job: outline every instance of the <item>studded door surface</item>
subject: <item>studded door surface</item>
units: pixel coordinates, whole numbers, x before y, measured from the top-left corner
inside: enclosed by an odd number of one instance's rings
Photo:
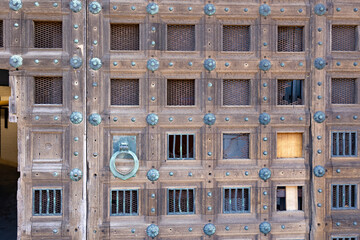
[[[275,0],[264,2],[253,0],[244,1],[162,0],[157,1],[97,0],[28,1],[13,0],[0,3],[0,15],[4,38],[0,39],[1,67],[10,69],[12,92],[10,103],[11,120],[19,122],[19,169],[21,173],[18,195],[19,239],[276,239],[355,240],[359,238],[358,221],[358,123],[359,101],[358,96],[359,20],[358,3],[351,0]]]

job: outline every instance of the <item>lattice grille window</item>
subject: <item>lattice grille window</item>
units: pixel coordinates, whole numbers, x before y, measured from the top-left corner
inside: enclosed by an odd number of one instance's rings
[[[356,26],[342,25],[333,25],[332,28],[332,51],[355,51],[356,49],[356,43],[357,39],[356,32],[357,27]]]
[[[188,105],[195,105],[195,80],[179,80],[175,79],[177,80],[168,80],[167,83],[167,105],[179,106]]]
[[[278,51],[281,52],[299,52],[304,51],[303,46],[303,27],[301,26],[279,26],[278,29]]]
[[[33,189],[33,214],[34,216],[38,216],[61,215],[62,213],[62,190],[60,189]]]
[[[303,80],[278,80],[278,95],[277,97],[278,101],[278,105],[302,105],[304,104],[303,99]]]
[[[358,240],[358,238],[354,236],[347,236],[343,237],[332,237],[332,240]]]
[[[345,131],[341,132],[332,132],[332,156],[335,157],[353,157],[357,156],[357,132],[353,131]]]
[[[123,216],[138,215],[138,201],[139,197],[138,194],[138,190],[111,190],[110,214],[112,216]]]
[[[243,213],[250,212],[250,188],[224,188],[223,191],[223,213]]]
[[[195,25],[167,25],[167,50],[170,51],[195,51]]]
[[[235,134],[223,134],[223,159],[249,159],[249,134],[247,133],[241,133]]]
[[[62,48],[62,22],[42,21],[35,21],[34,24],[34,47],[37,48]]]
[[[4,47],[3,38],[4,33],[3,28],[3,22],[4,21],[0,20],[0,47]]]
[[[335,184],[337,185],[332,185],[332,208],[335,209],[349,209],[356,208],[357,204],[357,185],[355,184]]]
[[[185,214],[194,214],[195,212],[195,189],[191,189],[186,188],[182,189],[168,189],[168,215]]]
[[[111,79],[111,105],[139,105],[139,79]]]
[[[110,40],[111,50],[139,50],[140,39],[139,36],[139,24],[111,24],[111,35]]]
[[[350,78],[333,78],[331,84],[332,91],[331,100],[333,104],[355,104],[356,102],[356,79]]]
[[[37,104],[62,104],[63,95],[62,78],[63,77],[35,77],[34,80],[34,103]]]
[[[250,51],[250,26],[236,25],[224,25],[223,28],[223,51]]]
[[[230,105],[236,106],[237,105],[249,105],[250,103],[250,80],[229,79],[227,80],[223,79],[223,105],[227,106]]]
[[[168,159],[171,160],[191,160],[195,159],[195,135],[193,134],[168,134]]]

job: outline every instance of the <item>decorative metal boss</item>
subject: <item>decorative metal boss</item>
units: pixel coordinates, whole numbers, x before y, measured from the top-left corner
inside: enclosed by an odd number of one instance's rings
[[[69,6],[72,11],[76,13],[80,11],[81,11],[82,7],[82,5],[81,1],[77,0],[72,0],[71,2],[70,0]]]
[[[323,58],[319,57],[320,58],[316,58],[314,61],[314,64],[315,68],[319,70],[323,69],[326,65],[326,62]]]
[[[128,141],[124,140],[120,142],[119,151],[115,152],[111,157],[110,162],[110,169],[114,176],[123,180],[126,180],[130,178],[135,176],[139,168],[139,162],[138,158],[135,153],[130,150],[129,148]],[[116,164],[116,160],[118,156],[126,161],[128,161],[128,156],[130,156],[133,161],[133,166],[131,170],[132,171],[126,172],[128,173],[121,172],[117,169]]]
[[[21,56],[17,55],[14,55],[10,57],[9,62],[9,63],[12,67],[17,68],[21,66],[22,66],[22,64],[23,60]]]
[[[100,115],[96,113],[94,113],[90,115],[88,119],[91,125],[96,126],[100,124],[102,120]]]
[[[10,9],[14,10],[12,11],[17,11],[22,8],[22,1],[20,0],[9,0],[9,5]]]
[[[153,224],[152,224],[148,226],[146,230],[147,235],[152,238],[155,238],[159,233],[159,227],[157,225]]]
[[[264,59],[260,61],[259,66],[260,70],[266,71],[270,70],[271,66],[271,62],[269,60],[265,59]]]
[[[323,177],[325,175],[325,171],[326,172],[324,167],[320,165],[316,165],[318,166],[315,166],[314,171],[314,175],[317,177]]]
[[[271,229],[271,224],[268,222],[263,222],[259,225],[259,229],[261,233],[266,234],[270,233]]]
[[[216,121],[216,117],[213,113],[209,113],[205,115],[203,120],[205,124],[209,125],[213,125]]]
[[[212,4],[206,4],[204,8],[204,13],[209,16],[211,16],[211,15],[215,14],[216,10],[215,6]]]
[[[211,71],[215,69],[216,67],[216,61],[213,59],[209,58],[205,60],[204,63],[204,68],[209,71]]]
[[[259,172],[259,177],[263,180],[265,181],[271,177],[271,170],[267,168],[262,168]]]
[[[148,124],[153,126],[157,124],[158,122],[158,115],[154,114],[156,113],[153,113],[149,114],[146,118],[146,120]]]
[[[271,12],[271,10],[270,6],[266,4],[262,4],[259,8],[259,11],[260,15],[264,16],[268,16]]]
[[[159,8],[158,4],[157,4],[153,2],[152,2],[148,4],[146,8],[147,12],[152,15],[157,14],[159,10]]]
[[[71,180],[73,181],[77,181],[81,180],[81,179],[83,175],[81,170],[77,168],[75,168],[71,170],[69,175]]]
[[[102,67],[102,63],[100,59],[98,58],[92,58],[90,61],[90,68],[94,70],[98,70]]]
[[[147,66],[148,70],[152,71],[152,72],[156,71],[159,67],[159,61],[153,58],[149,59],[147,62]]]
[[[89,11],[94,14],[98,14],[101,10],[102,8],[100,4],[100,3],[93,1],[95,2],[91,2],[89,6]]]
[[[82,114],[79,112],[72,112],[70,116],[70,121],[74,124],[80,124],[82,122],[83,118]]]
[[[79,56],[75,56],[71,58],[70,61],[70,65],[75,69],[77,69],[81,67],[82,65],[82,60]]]
[[[158,180],[160,175],[158,170],[153,168],[151,169],[147,172],[147,176],[148,180],[152,181],[156,181]]]
[[[326,7],[324,6],[325,5],[320,3],[316,5],[314,9],[315,14],[319,16],[321,16],[325,14],[326,12]]]
[[[270,123],[271,119],[270,115],[267,113],[262,113],[261,115],[260,113],[259,120],[260,124],[264,125],[268,125]]]
[[[317,123],[321,123],[324,122],[326,117],[324,112],[320,111],[317,111],[314,115],[314,119]]]
[[[207,223],[204,227],[203,230],[206,235],[210,236],[214,234],[215,234],[216,230],[216,229],[215,225],[211,223]]]

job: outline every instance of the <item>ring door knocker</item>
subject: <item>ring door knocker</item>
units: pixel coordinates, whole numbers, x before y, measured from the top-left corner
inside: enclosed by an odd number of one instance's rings
[[[125,142],[121,142],[120,144],[119,151],[115,152],[112,156],[110,160],[110,169],[114,176],[123,180],[126,180],[132,177],[134,177],[139,167],[139,163],[138,158],[135,153],[130,150],[129,149],[128,143],[127,141]],[[133,167],[131,171],[125,174],[119,172],[116,166],[116,160],[119,155],[121,159],[125,159],[126,156],[129,155],[132,157],[133,161]]]

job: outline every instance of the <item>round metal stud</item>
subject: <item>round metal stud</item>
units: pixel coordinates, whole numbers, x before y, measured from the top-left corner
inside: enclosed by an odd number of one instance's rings
[[[265,181],[271,177],[271,170],[267,168],[262,168],[259,172],[259,177],[263,180]]]
[[[173,7],[169,7],[169,11],[173,11],[174,10]]]
[[[319,135],[318,137],[317,135],[317,139],[320,140],[323,138]]]
[[[225,13],[226,12],[229,12],[229,8],[224,8]]]
[[[266,71],[270,70],[271,66],[271,62],[269,60],[265,59],[263,59],[262,61],[261,59],[259,66],[260,70]]]
[[[210,206],[206,209],[209,211],[213,210],[212,209],[212,207]]]
[[[263,154],[264,155],[266,156],[268,153],[267,151],[264,151]]]
[[[318,149],[317,152],[319,154],[323,153],[322,152],[322,150]]]
[[[189,66],[193,66],[193,63],[191,62],[188,63]]]
[[[134,11],[136,10],[136,7],[135,6],[131,6],[131,10]]]
[[[152,15],[154,15],[158,13],[159,9],[159,8],[158,4],[157,4],[153,2],[152,2],[148,4],[146,8],[147,12]]]
[[[188,7],[188,11],[192,11],[192,7]]]
[[[300,13],[304,12],[302,11],[304,10],[300,8],[298,11]]]
[[[204,227],[203,230],[206,235],[210,236],[214,234],[215,234],[216,230],[216,229],[215,225],[211,223],[207,223]]]
[[[357,66],[358,64],[359,63],[355,62],[354,61],[353,66]]]
[[[94,14],[98,14],[101,10],[102,8],[100,4],[100,3],[93,1],[95,2],[91,2],[89,6],[89,11]]]
[[[249,175],[249,172],[247,171],[246,170],[244,174],[246,175],[244,176],[247,176]]]
[[[322,193],[322,189],[318,189],[318,192],[321,193]]]
[[[317,165],[314,169],[314,173],[316,177],[322,177],[325,175],[325,171],[326,172],[324,167],[319,165]]]
[[[147,69],[153,72],[157,70],[159,67],[159,61],[153,58],[152,58],[148,60],[147,63]]]
[[[263,101],[267,101],[267,97],[263,97]]]
[[[315,68],[319,70],[323,69],[326,65],[326,62],[323,58],[319,57],[320,58],[316,58],[314,62],[314,64]]]
[[[98,70],[102,67],[102,63],[100,59],[98,58],[92,58],[90,61],[90,68],[94,70]]]
[[[208,156],[212,156],[212,152],[208,152],[207,154]]]
[[[356,226],[357,224],[356,220],[355,222],[354,220],[353,225]]]
[[[319,16],[321,16],[325,14],[326,12],[326,7],[322,4],[320,3],[316,5],[314,9],[315,14]]]
[[[203,119],[204,123],[208,125],[212,125],[215,124],[216,118],[214,114],[210,113],[209,113],[205,115]]]
[[[302,121],[303,119],[303,117],[299,117],[299,120]]]
[[[58,233],[58,230],[57,229],[53,229],[53,233],[56,234]]]
[[[285,66],[285,63],[281,62],[283,63],[280,63],[280,66],[283,67]]]
[[[286,9],[282,8],[281,7],[280,12],[284,12],[285,10]]]
[[[82,114],[79,112],[72,112],[70,116],[70,121],[74,124],[80,124],[82,122],[83,118]]]
[[[135,62],[131,62],[131,66],[136,66],[136,63]]]
[[[353,10],[354,12],[358,12],[358,8],[354,8]]]
[[[155,208],[151,208],[151,212],[154,213],[155,212]]]
[[[151,169],[147,172],[147,177],[149,181],[157,181],[159,179],[160,175],[158,170],[153,168]]]
[[[320,207],[323,205],[320,203],[318,203],[317,206]]]
[[[14,55],[10,57],[9,62],[10,66],[15,67],[13,68],[18,68],[18,67],[22,66],[23,60],[24,59],[20,56],[18,55]]]
[[[226,172],[226,176],[230,176],[230,172]]]
[[[78,152],[74,152],[74,156],[78,156],[79,153]]]
[[[190,232],[192,232],[193,229],[191,227],[187,230]]]
[[[261,115],[260,113],[259,120],[260,124],[264,125],[268,125],[270,123],[271,119],[270,115],[267,113],[262,113]]]
[[[94,126],[96,126],[100,124],[102,120],[100,115],[96,113],[92,113],[94,114],[91,114],[88,118],[89,123]]]
[[[227,67],[230,65],[227,61],[225,64],[226,68]]]
[[[135,233],[136,229],[135,230],[134,228],[130,230],[132,231],[130,232]]]
[[[192,171],[191,173],[190,171],[188,174],[189,177],[192,177],[193,175]]]
[[[263,83],[263,87],[267,87],[269,85],[267,83]]]
[[[300,61],[299,66],[303,66],[303,62],[301,62]]]
[[[78,141],[80,139],[78,137],[74,137],[74,141]]]
[[[281,116],[283,117],[280,117],[280,120],[283,121],[285,120],[285,117]]]
[[[317,123],[321,123],[324,122],[326,117],[324,112],[320,111],[316,112],[314,115],[314,119]]]
[[[248,12],[248,8],[244,8],[244,12]]]
[[[263,141],[267,141],[268,139],[269,138],[265,137],[264,136]]]
[[[341,117],[342,116],[338,115],[337,114],[336,119],[341,119]]]
[[[152,113],[150,114],[146,117],[146,119],[147,123],[152,126],[156,125],[158,122],[158,115],[156,114]]]
[[[215,69],[216,67],[216,61],[213,59],[209,58],[205,60],[204,63],[204,68],[209,71],[211,71]]]
[[[336,172],[339,173],[342,171],[339,169],[337,169]]]
[[[206,4],[204,8],[204,13],[209,16],[211,16],[211,15],[215,14],[216,10],[215,6],[212,4]]]
[[[268,222],[263,222],[259,225],[259,229],[261,233],[266,234],[270,233],[271,229],[271,224]]]
[[[155,101],[157,99],[155,97],[151,97],[151,101]]]
[[[357,114],[356,116],[355,114],[353,117],[354,120],[357,120],[358,118]]]
[[[225,121],[229,121],[230,119],[231,118],[227,117],[226,116]]]
[[[323,44],[320,40],[318,43],[318,45],[322,45]]]
[[[117,66],[119,64],[117,62],[113,62],[113,66]]]
[[[175,174],[173,172],[169,172],[169,176],[173,176]]]
[[[264,17],[268,16],[271,12],[271,10],[270,6],[266,4],[262,4],[259,8],[259,12],[261,16],[266,16]]]
[[[264,191],[263,194],[264,195],[266,196],[267,195],[267,191]]]
[[[244,119],[244,121],[248,121],[249,120],[246,116]]]
[[[130,119],[132,120],[130,121],[135,122],[136,120],[136,118],[134,117]]]
[[[117,116],[116,118],[115,116],[113,119],[114,122],[117,122],[118,120]]]
[[[337,10],[335,11],[340,12],[341,10],[341,8],[339,7],[335,9]]]
[[[172,122],[173,121],[173,117],[169,117],[169,121]]]
[[[159,233],[159,227],[157,225],[153,224],[152,224],[148,226],[146,230],[147,235],[152,238],[155,238]]]
[[[230,229],[229,225],[228,227],[227,225],[225,228],[226,231],[229,231]]]
[[[244,230],[248,231],[246,230],[249,230],[249,228],[250,227],[246,226],[245,225]]]
[[[207,193],[208,197],[211,197],[213,195],[211,194],[213,193],[209,192]]]
[[[70,0],[69,6],[72,11],[76,13],[80,11],[81,11],[82,7],[82,5],[81,1],[77,0],[72,0],[71,2]]]
[[[285,229],[285,225],[281,225],[281,228],[284,229]]]
[[[320,95],[316,97],[320,100],[321,98],[322,100],[322,96]]]
[[[265,205],[263,207],[264,210],[267,210],[268,207]]]
[[[81,170],[77,168],[75,168],[71,170],[69,175],[71,180],[73,181],[77,181],[81,180],[82,176],[83,175]]]
[[[70,61],[70,65],[75,69],[77,69],[81,67],[82,65],[82,59],[80,57],[76,56],[75,56],[71,58]]]
[[[22,8],[22,1],[20,0],[9,0],[9,5],[10,9],[14,10],[12,11],[17,11]]]

